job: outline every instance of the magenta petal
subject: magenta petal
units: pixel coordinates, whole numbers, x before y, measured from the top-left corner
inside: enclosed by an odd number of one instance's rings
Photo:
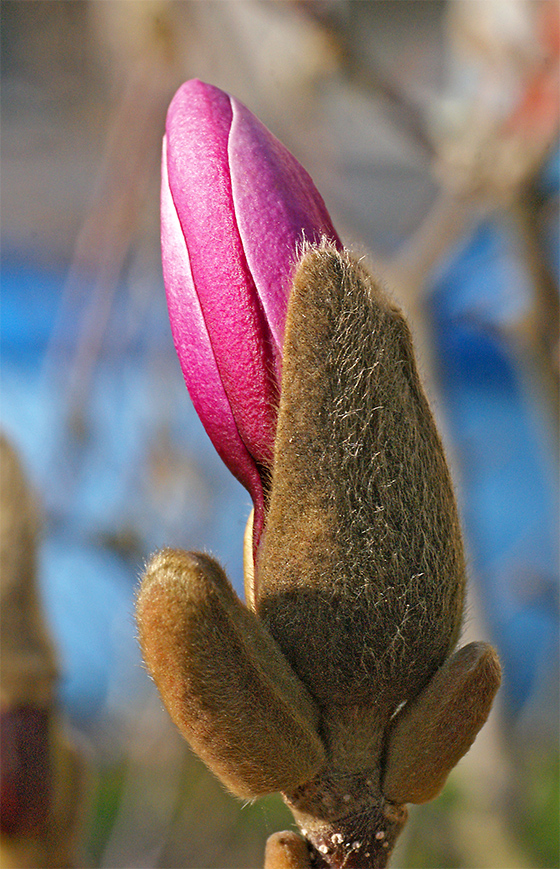
[[[169,188],[166,161],[166,149],[164,144],[162,166],[161,222],[163,270],[173,338],[185,380],[195,408],[207,432],[224,463],[249,491],[255,504],[255,512],[259,526],[258,533],[262,522],[263,504],[262,483],[255,463],[241,439],[219,374],[199,299],[193,282],[187,247]]]
[[[228,150],[236,218],[247,262],[276,345],[282,348],[287,304],[293,269],[301,251],[302,242],[319,243],[324,235],[337,246],[342,247],[323,200],[309,175],[291,154],[242,103],[231,97],[233,115]]]
[[[257,463],[267,467],[271,464],[276,420],[278,364],[268,326],[246,260],[237,225],[232,194],[227,148],[232,115],[229,97],[216,88],[192,80],[180,88],[170,106],[167,124],[167,156],[170,189],[188,249],[192,277],[201,306],[217,367],[242,440]]]
[[[272,464],[280,384],[283,334],[291,276],[304,241],[317,242],[324,236],[340,247],[340,242],[322,200],[308,174],[276,138],[242,104],[217,88],[195,80],[184,83],[173,99],[167,116],[162,197],[162,239],[164,274],[174,341],[193,403],[220,456],[251,493],[255,505],[254,540],[257,545],[264,522],[264,491]]]

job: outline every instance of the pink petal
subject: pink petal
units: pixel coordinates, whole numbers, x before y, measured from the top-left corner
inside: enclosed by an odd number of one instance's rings
[[[275,137],[240,103],[215,87],[195,80],[184,83],[175,96],[168,111],[164,157],[162,197],[162,242],[165,280],[174,341],[193,403],[220,456],[250,492],[255,504],[254,541],[258,543],[264,520],[264,484],[272,463],[281,373],[283,333],[292,272],[304,241],[317,242],[324,236],[341,246],[324,204],[309,175]]]
[[[188,82],[179,89],[170,107],[167,124],[167,155],[170,190],[188,249],[192,277],[200,303],[217,367],[242,440],[257,464],[271,465],[276,421],[278,364],[268,327],[245,256],[237,225],[232,194],[227,147],[232,116],[229,97],[221,91],[197,81]]]
[[[267,319],[276,347],[280,352],[282,348],[287,304],[293,270],[301,252],[302,241],[318,243],[324,235],[337,246],[342,247],[323,200],[309,175],[291,154],[242,103],[231,97],[233,116],[228,148],[235,213],[246,259]]]
[[[263,495],[261,479],[256,464],[242,441],[222,383],[190,267],[189,254],[168,184],[166,150],[164,141],[162,164],[161,225],[163,270],[173,338],[185,380],[195,408],[209,436],[223,461],[237,478],[249,491],[255,504],[255,513],[259,526],[256,532],[260,534],[263,515]]]

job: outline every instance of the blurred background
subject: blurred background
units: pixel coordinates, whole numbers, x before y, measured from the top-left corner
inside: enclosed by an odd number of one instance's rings
[[[559,19],[554,0],[229,0],[37,0],[2,0],[2,423],[6,443],[2,474],[2,556],[30,532],[37,558],[26,563],[23,550],[2,571],[2,865],[8,867],[261,867],[266,836],[292,823],[278,796],[244,806],[225,793],[176,734],[140,661],[133,616],[135,591],[145,558],[160,545],[210,550],[242,592],[242,535],[250,507],[249,496],[222,466],[193,411],[174,351],[167,317],[159,251],[159,159],[166,109],[176,88],[187,78],[200,77],[238,96],[282,140],[312,175],[347,246],[364,253],[410,315],[422,369],[451,460],[465,527],[471,580],[465,639],[488,639],[499,648],[505,678],[492,718],[437,800],[412,811],[394,866],[505,869],[558,867],[558,203]],[[43,786],[29,773],[29,744]]]

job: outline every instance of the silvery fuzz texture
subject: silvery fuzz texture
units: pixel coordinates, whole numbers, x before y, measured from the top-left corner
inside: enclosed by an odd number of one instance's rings
[[[281,790],[307,841],[307,851],[292,834],[270,842],[266,867],[294,866],[365,867],[384,867],[406,817],[406,803],[428,801],[440,791],[450,770],[470,746],[488,714],[500,680],[499,662],[490,646],[476,642],[454,653],[461,627],[465,582],[463,547],[453,490],[441,443],[417,373],[409,329],[401,312],[390,302],[360,262],[327,245],[309,246],[297,266],[288,305],[278,420],[264,526],[246,607],[239,601],[219,565],[208,556],[166,550],[148,564],[138,601],[138,623],[144,657],[173,719],[194,748],[233,793],[245,798]]]

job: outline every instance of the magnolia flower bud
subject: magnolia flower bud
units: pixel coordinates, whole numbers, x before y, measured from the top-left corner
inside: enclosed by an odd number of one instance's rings
[[[263,527],[264,493],[272,461],[276,423],[285,317],[292,272],[304,242],[319,242],[323,236],[340,245],[323,201],[306,171],[244,105],[217,88],[194,79],[181,86],[169,108],[163,152],[163,174],[161,198],[163,269],[174,342],[193,403],[220,457],[251,494],[255,507],[254,539],[257,543]]]
[[[436,426],[418,376],[410,331],[404,317],[364,266],[341,248],[319,195],[301,167],[243,106],[217,89],[191,81],[178,92],[169,112],[162,198],[164,271],[175,343],[193,401],[221,456],[253,495],[255,515],[246,607],[236,596],[220,566],[208,556],[164,550],[149,563],[138,600],[137,614],[143,654],[175,723],[207,764],[233,792],[246,799],[280,789],[309,845],[288,833],[270,840],[266,866],[382,869],[407,818],[406,802],[422,802],[434,797],[485,721],[500,680],[499,662],[490,646],[476,642],[455,653],[461,629],[466,576],[461,531],[451,479]]]

